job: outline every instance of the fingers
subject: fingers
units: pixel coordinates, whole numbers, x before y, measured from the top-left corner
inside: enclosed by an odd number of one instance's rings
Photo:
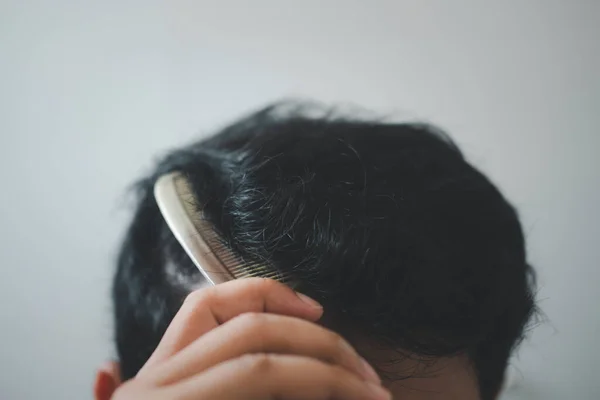
[[[257,278],[249,278],[230,281],[217,286],[209,287],[196,291],[190,294],[173,320],[155,351],[138,375],[144,375],[148,369],[176,353],[207,332],[238,315],[248,312],[265,312],[292,316],[315,321],[321,317],[323,310],[321,306],[313,300],[298,294],[288,287],[273,280]]]
[[[296,355],[315,358],[330,364],[335,364],[352,372],[366,380],[379,384],[380,380],[375,372],[341,336],[313,323],[296,318],[262,313],[246,313],[207,333],[183,350],[155,368],[144,377],[157,385],[167,385],[201,373],[215,365],[231,359],[238,358],[245,354],[260,353],[272,353]]]
[[[217,398],[223,400],[245,399],[252,400],[284,399],[289,400],[391,400],[391,395],[383,387],[363,380],[340,367],[331,365],[307,357],[284,355],[253,354],[224,362],[199,375],[194,376],[164,389],[168,398],[180,400],[195,400],[201,398]]]
[[[345,399],[391,399],[389,393],[379,385],[380,381],[376,374],[348,343],[339,336],[311,322],[319,319],[323,312],[322,307],[313,301],[298,294],[284,285],[271,280],[254,278],[234,281],[194,292],[188,297],[175,317],[153,355],[129,386],[131,394],[147,392],[162,398],[188,400],[201,398],[238,399]],[[126,384],[119,393],[127,398],[128,393]]]

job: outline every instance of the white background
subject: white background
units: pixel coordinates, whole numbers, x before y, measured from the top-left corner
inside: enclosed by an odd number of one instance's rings
[[[600,223],[600,163],[595,159],[600,141],[600,0],[554,0],[270,1],[131,1],[3,0],[0,4],[0,316],[0,399],[89,399],[95,366],[112,355],[109,292],[115,249],[129,215],[125,207],[125,187],[150,167],[153,156],[212,129],[245,111],[282,96],[303,95],[329,102],[352,102],[382,113],[406,113],[436,122],[451,132],[473,161],[490,175],[521,210],[529,242],[530,258],[540,271],[540,303],[548,318],[525,343],[515,364],[523,378],[507,399],[600,399],[597,335],[600,330]]]

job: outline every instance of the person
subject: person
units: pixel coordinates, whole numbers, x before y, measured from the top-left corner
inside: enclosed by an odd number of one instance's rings
[[[257,111],[205,139],[169,153],[137,186],[138,206],[121,248],[113,285],[117,361],[98,371],[95,390],[96,400],[117,399],[369,399],[496,399],[501,391],[507,366],[536,310],[534,272],[527,261],[524,237],[517,213],[493,183],[467,161],[459,149],[446,134],[431,125],[360,119],[300,103],[279,103]],[[160,175],[175,171],[186,174],[205,216],[229,249],[243,260],[268,266],[296,282],[293,290],[280,283],[258,278],[238,280],[206,288],[201,275],[169,230],[155,202],[151,189]]]

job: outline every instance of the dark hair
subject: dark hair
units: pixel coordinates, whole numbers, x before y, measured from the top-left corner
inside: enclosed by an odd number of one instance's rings
[[[300,282],[300,290],[326,304],[326,308],[369,337],[408,353],[426,357],[467,354],[477,374],[482,399],[491,399],[499,392],[510,353],[520,341],[527,323],[534,310],[532,268],[527,264],[523,233],[516,211],[489,180],[465,160],[459,149],[445,134],[424,124],[371,122],[333,115],[315,116],[289,104],[270,106],[228,127],[212,137],[168,154],[150,175],[138,184],[139,203],[121,249],[113,290],[116,324],[116,342],[124,380],[134,376],[151,354],[190,288],[202,278],[164,223],[152,194],[153,185],[159,175],[179,170],[189,178],[208,218],[233,251],[249,260],[266,263]]]

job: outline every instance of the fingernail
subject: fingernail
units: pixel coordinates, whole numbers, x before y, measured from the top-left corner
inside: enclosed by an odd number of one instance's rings
[[[296,294],[300,300],[301,300],[306,304],[313,308],[317,308],[321,309],[323,308],[322,305],[315,300],[301,293],[296,292]]]
[[[370,382],[380,385],[381,384],[381,380],[380,378],[374,369],[366,360],[361,358],[363,374],[366,379]]]
[[[392,400],[392,397],[390,392],[381,386],[370,383],[367,383],[369,390],[371,394],[368,399],[375,400]]]

